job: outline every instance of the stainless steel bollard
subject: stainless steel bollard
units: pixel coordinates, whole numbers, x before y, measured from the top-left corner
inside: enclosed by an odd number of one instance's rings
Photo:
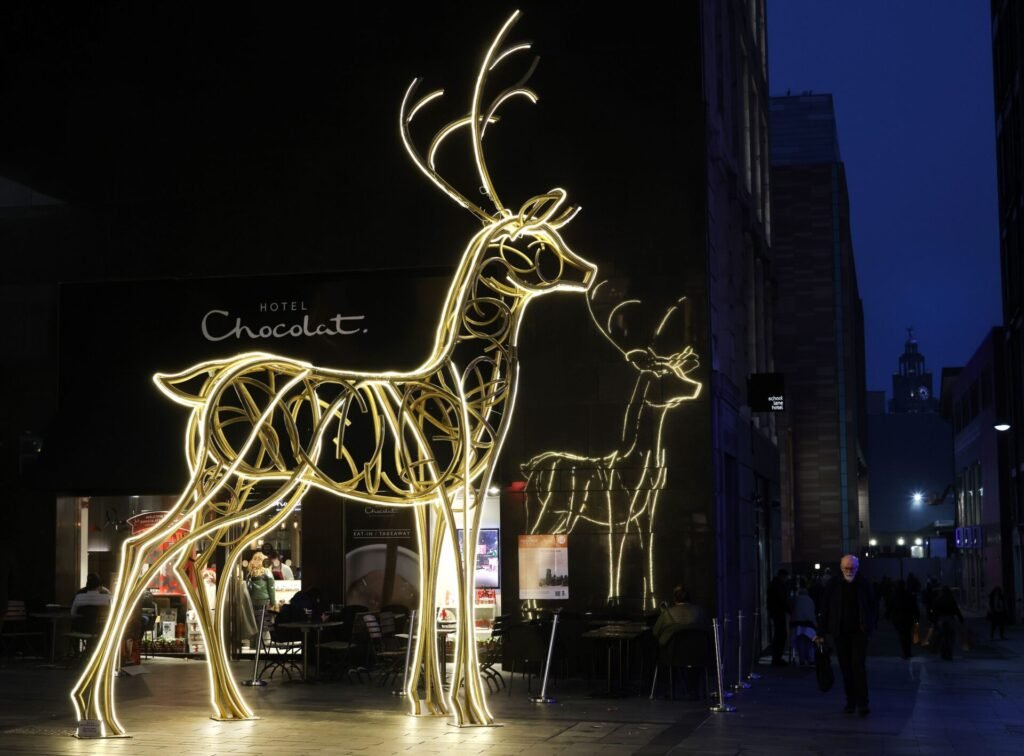
[[[737,620],[737,632],[738,636],[737,645],[738,658],[737,663],[737,681],[730,687],[737,692],[751,687],[749,683],[745,682],[743,678],[743,656],[742,652],[743,640],[743,612],[739,609]]]
[[[752,643],[752,647],[750,659],[750,670],[745,679],[752,681],[761,679],[761,675],[754,671],[754,667],[758,663],[760,652],[760,617],[759,610],[755,610],[753,614]]]
[[[536,703],[556,703],[556,700],[546,696],[546,692],[549,676],[550,666],[553,654],[558,623],[561,611],[561,609],[555,611],[554,616],[544,674],[541,693],[536,697],[530,697],[530,701]]]
[[[409,665],[411,647],[413,641],[417,610],[413,609],[411,612],[410,617],[406,652],[402,681],[400,689],[392,690],[392,695],[401,696],[407,696],[406,686],[407,682],[407,673]]]
[[[252,679],[243,681],[243,685],[253,687],[260,687],[268,685],[266,681],[258,679],[258,668],[261,648],[263,643],[263,631],[265,622],[266,608],[265,604],[262,609],[257,640],[256,652]]]
[[[719,626],[716,618],[712,620],[714,639],[718,689],[718,703],[708,708],[712,712],[721,713],[736,712],[736,707],[725,701],[725,697],[726,693],[723,688],[721,652]]]

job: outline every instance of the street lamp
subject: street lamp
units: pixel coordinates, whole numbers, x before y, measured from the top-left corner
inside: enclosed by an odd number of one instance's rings
[[[923,493],[919,492],[920,491],[915,491],[912,496],[912,499],[914,506],[920,506],[922,503],[924,498]]]
[[[1001,432],[1005,432],[1011,429],[1011,425],[1004,420],[998,420],[993,426],[996,431]]]
[[[869,546],[873,547],[877,546],[877,539],[873,538],[869,539]]]
[[[905,544],[905,540],[902,536],[897,538],[897,545],[902,546]]]
[[[921,538],[916,538],[914,542],[916,546],[922,546],[923,544],[923,539]]]

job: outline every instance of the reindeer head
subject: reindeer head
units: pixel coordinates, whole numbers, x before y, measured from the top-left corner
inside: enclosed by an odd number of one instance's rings
[[[517,213],[513,213],[501,201],[489,174],[483,151],[483,141],[488,125],[499,122],[497,111],[509,99],[523,96],[535,104],[538,95],[524,86],[539,61],[536,57],[519,81],[499,93],[484,112],[480,105],[487,76],[504,58],[531,48],[529,43],[516,44],[497,52],[519,15],[517,10],[505,23],[489,47],[478,74],[469,114],[447,124],[436,133],[424,158],[412,142],[409,127],[417,113],[424,105],[443,95],[443,90],[436,90],[420,98],[410,107],[421,79],[414,80],[406,92],[400,111],[400,131],[404,146],[418,168],[439,188],[457,203],[474,214],[486,226],[481,236],[484,257],[481,263],[481,276],[495,289],[512,294],[530,296],[556,290],[586,291],[596,278],[597,267],[573,252],[558,232],[575,216],[579,208],[565,207],[566,191],[554,188],[525,202]],[[470,130],[474,159],[483,192],[494,206],[495,212],[489,212],[455,189],[436,169],[436,156],[440,146],[448,136],[467,126]]]
[[[639,299],[625,299],[613,304],[608,281],[603,281],[592,289],[588,299],[588,305],[593,319],[599,330],[640,375],[640,379],[645,379],[658,386],[658,390],[646,390],[643,400],[650,407],[670,409],[699,396],[703,384],[692,376],[699,366],[698,356],[689,345],[672,351],[664,349],[659,342],[669,341],[670,325],[676,318],[686,298],[681,298],[664,312],[650,335],[638,338],[636,329],[625,329],[626,311],[642,305]]]

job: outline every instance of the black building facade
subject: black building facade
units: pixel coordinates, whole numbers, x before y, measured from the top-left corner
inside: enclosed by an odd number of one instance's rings
[[[18,575],[18,591],[35,601],[62,600],[73,587],[83,546],[72,534],[84,497],[173,497],[187,478],[181,447],[184,417],[152,391],[146,372],[179,370],[225,348],[273,350],[335,366],[399,369],[424,358],[446,279],[474,230],[474,219],[418,175],[401,148],[396,119],[402,95],[414,75],[448,91],[438,105],[438,126],[464,113],[481,49],[504,19],[499,12],[445,8],[410,10],[401,20],[380,9],[320,18],[176,19],[145,45],[131,35],[109,35],[138,21],[116,12],[83,11],[58,21],[27,12],[22,24],[40,45],[8,87],[24,118],[10,125],[1,167],[11,179],[58,199],[62,205],[18,207],[0,222],[18,261],[4,285],[5,302],[18,301],[16,344],[2,356],[9,390],[26,398],[4,417],[4,480],[15,493],[6,504],[21,531],[42,534],[23,547],[40,569]],[[697,600],[722,617],[754,608],[778,538],[776,434],[772,418],[751,416],[742,390],[749,373],[771,371],[769,205],[763,3],[704,3],[679,9],[673,25],[651,25],[648,18],[592,11],[580,4],[526,6],[518,30],[543,58],[533,81],[542,101],[513,107],[487,137],[487,164],[511,206],[558,185],[584,210],[564,231],[573,249],[598,264],[603,287],[592,302],[559,293],[531,305],[520,335],[522,375],[515,415],[498,474],[504,610],[519,608],[517,537],[546,529],[530,516],[531,496],[554,494],[570,510],[607,470],[594,463],[539,487],[545,452],[596,460],[619,454],[611,506],[646,501],[647,530],[637,530],[633,518],[581,524],[569,534],[569,606],[650,608],[683,581]],[[339,501],[312,493],[303,504],[301,550],[327,601],[344,601],[348,581],[338,544],[352,528]],[[307,314],[316,323],[363,314],[369,332],[332,340],[316,333],[260,340],[258,328],[300,324]],[[647,379],[615,346],[674,361],[687,380],[673,382]],[[468,144],[452,141],[438,163],[455,184],[473,187]],[[62,85],[43,92],[36,68]],[[609,320],[601,317],[626,300],[638,300]]]

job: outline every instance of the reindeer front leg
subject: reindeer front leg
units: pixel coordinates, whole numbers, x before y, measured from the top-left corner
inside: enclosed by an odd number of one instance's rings
[[[205,589],[202,584],[194,585],[186,576],[183,569],[189,557],[190,550],[184,550],[181,557],[175,565],[175,571],[180,582],[185,588],[188,598],[195,610],[205,643],[207,662],[210,674],[211,698],[215,719],[222,720],[251,719],[255,716],[242,697],[228,667],[222,625],[215,621],[213,613],[216,608],[209,605]],[[221,541],[228,529],[223,527],[210,536],[215,544]]]
[[[85,669],[73,689],[71,696],[78,720],[99,720],[102,725],[102,734],[107,737],[125,736],[125,731],[117,720],[113,696],[113,677],[120,641],[133,609],[146,587],[156,576],[167,560],[175,557],[181,546],[176,543],[150,566],[144,568],[142,560],[155,543],[161,543],[178,529],[181,520],[174,520],[153,531],[127,539],[123,548],[121,564],[107,622]]]
[[[417,521],[417,542],[421,563],[420,567],[421,579],[419,603],[417,611],[418,629],[411,667],[405,690],[410,703],[410,715],[445,715],[448,710],[444,696],[438,653],[438,638],[436,630],[436,596],[437,574],[445,528],[444,520],[439,514],[435,519],[437,524],[435,532],[431,533],[430,508],[419,506],[415,509]],[[421,703],[418,691],[421,675],[424,683],[424,697]],[[410,627],[410,633],[416,632],[416,628]]]
[[[464,532],[464,542],[461,557],[456,552],[457,561],[456,570],[459,599],[457,610],[457,631],[450,696],[455,726],[480,725],[491,725],[495,721],[487,706],[483,683],[481,679],[475,633],[475,586],[473,577],[475,573],[476,545],[479,534],[479,513],[486,488],[482,483],[480,490],[476,492],[475,509]],[[456,525],[451,508],[445,508],[445,517],[454,540]],[[468,490],[465,499],[465,506],[469,508],[471,496]],[[483,478],[483,482],[490,480],[490,469]]]

